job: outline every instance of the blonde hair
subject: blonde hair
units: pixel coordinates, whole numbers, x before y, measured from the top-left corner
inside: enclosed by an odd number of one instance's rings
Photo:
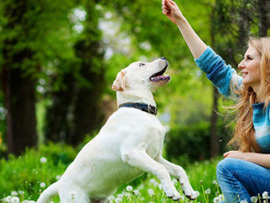
[[[261,83],[259,91],[258,90],[257,95],[252,88],[248,86],[244,86],[243,91],[239,92],[240,98],[238,102],[234,107],[237,110],[236,125],[233,138],[230,140],[229,144],[235,146],[239,150],[245,152],[250,152],[252,151],[259,152],[260,150],[256,142],[255,136],[255,132],[253,122],[253,109],[252,105],[257,102],[257,97],[264,95],[264,108],[266,108],[270,101],[270,37],[263,37],[261,38],[250,38],[248,45],[256,49],[261,56],[260,69],[260,73]]]

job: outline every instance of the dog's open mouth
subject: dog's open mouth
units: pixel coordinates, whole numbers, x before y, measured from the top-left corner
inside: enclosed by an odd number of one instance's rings
[[[166,64],[166,66],[161,71],[156,73],[150,77],[150,81],[155,82],[162,81],[166,81],[170,80],[170,76],[168,75],[164,75],[165,72],[168,66],[168,64]]]

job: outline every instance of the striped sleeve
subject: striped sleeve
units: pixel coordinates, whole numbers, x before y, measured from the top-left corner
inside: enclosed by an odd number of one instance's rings
[[[231,97],[232,99],[236,99],[238,94],[234,91],[242,88],[242,79],[231,66],[226,64],[224,60],[218,55],[209,47],[208,47],[202,55],[197,59],[195,59],[195,61],[197,65],[202,71],[206,73],[208,79],[212,81],[212,82],[218,89],[220,93],[227,97]]]

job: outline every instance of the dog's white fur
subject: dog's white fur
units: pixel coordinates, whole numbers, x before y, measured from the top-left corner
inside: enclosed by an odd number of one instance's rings
[[[186,173],[180,166],[173,164],[162,158],[162,150],[165,132],[165,129],[155,115],[134,108],[122,107],[112,114],[97,136],[84,146],[75,159],[66,170],[61,179],[47,188],[38,199],[37,203],[48,203],[53,196],[58,194],[62,203],[71,203],[108,202],[108,198],[116,189],[120,185],[136,178],[146,172],[154,174],[160,181],[167,196],[175,200],[180,199],[180,195],[175,188],[170,178],[170,174],[180,180],[185,195],[192,199],[196,199],[197,195],[193,190],[188,180]],[[152,93],[155,89],[168,83],[169,77],[164,76],[162,80],[153,81],[149,78],[154,74],[164,69],[168,62],[163,58],[147,63],[136,62],[123,69],[117,76],[112,87],[117,93],[117,101],[118,105],[128,102],[136,102],[156,105]]]

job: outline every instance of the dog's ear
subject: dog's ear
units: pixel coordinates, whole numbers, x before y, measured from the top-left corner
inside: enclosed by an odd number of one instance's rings
[[[112,89],[115,91],[124,91],[126,83],[125,85],[125,71],[122,70],[122,71],[118,73],[116,78],[114,82],[113,81]]]

